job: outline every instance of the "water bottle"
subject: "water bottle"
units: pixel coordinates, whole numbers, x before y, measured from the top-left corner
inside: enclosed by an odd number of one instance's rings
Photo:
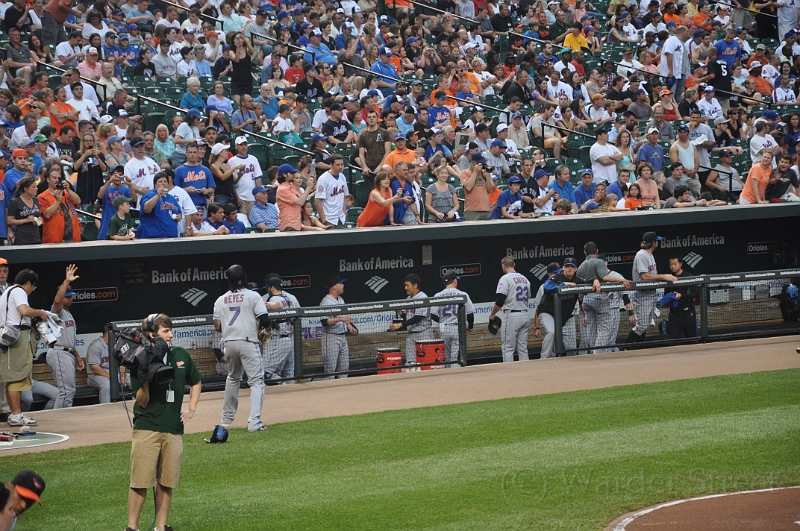
[[[312,160],[311,165],[310,163],[311,174],[315,176],[316,174],[316,162]]]

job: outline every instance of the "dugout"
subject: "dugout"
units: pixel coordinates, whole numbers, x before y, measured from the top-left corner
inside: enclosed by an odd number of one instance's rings
[[[233,262],[245,266],[250,280],[262,285],[267,272],[281,273],[287,289],[305,306],[316,306],[326,293],[325,280],[335,273],[347,279],[344,297],[349,304],[403,298],[403,276],[414,271],[422,277],[422,288],[430,297],[442,288],[441,277],[444,271],[455,268],[461,276],[459,287],[469,293],[475,303],[492,302],[503,256],[510,254],[516,259],[518,271],[529,277],[535,291],[544,280],[546,264],[572,256],[582,261],[582,244],[593,240],[609,258],[611,268],[630,278],[632,261],[644,232],[655,230],[665,238],[655,256],[660,271],[667,272],[667,259],[673,252],[681,257],[692,274],[759,271],[796,266],[800,237],[795,231],[800,215],[800,204],[781,204],[766,206],[741,206],[549,217],[534,220],[461,223],[402,228],[356,229],[322,232],[251,234],[232,237],[221,237],[5,247],[0,255],[11,263],[11,279],[23,266],[33,268],[40,276],[40,285],[31,297],[31,305],[48,309],[69,262],[78,264],[80,278],[73,287],[76,293],[72,310],[78,323],[78,334],[100,333],[108,321],[140,318],[156,311],[176,316],[212,314],[214,300],[228,288],[224,272]],[[485,321],[490,307],[486,304],[479,308],[478,322]]]

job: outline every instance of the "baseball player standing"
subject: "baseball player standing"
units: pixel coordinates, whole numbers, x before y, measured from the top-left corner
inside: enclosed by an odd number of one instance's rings
[[[340,373],[346,373],[336,375],[336,378],[348,378],[346,372],[349,370],[349,350],[346,335],[350,333],[357,334],[356,330],[352,323],[352,318],[346,315],[324,316],[320,320],[323,327],[322,336],[322,357],[325,374]],[[347,280],[335,275],[328,280],[328,293],[322,300],[319,306],[336,306],[346,304],[341,296],[344,290],[344,284]],[[335,378],[331,374],[330,379]]]
[[[66,276],[54,299],[51,311],[59,316],[64,324],[61,335],[47,353],[47,363],[53,374],[58,390],[58,397],[54,405],[54,409],[72,407],[76,389],[76,370],[84,370],[85,364],[76,349],[76,322],[69,310],[75,294],[72,290],[70,284],[79,278],[76,274],[78,267],[71,263],[66,269]]]
[[[290,320],[272,320],[271,327],[270,340],[262,348],[266,379],[288,379],[294,377],[294,350],[293,327]],[[267,293],[263,297],[268,310],[276,310],[299,307],[299,302],[294,296],[283,291],[280,276],[272,274],[267,277]],[[285,384],[294,383],[290,380],[284,380]]]
[[[577,294],[558,295],[557,289],[563,286],[575,286],[579,284],[586,284],[590,281],[577,276],[577,261],[572,257],[565,259],[563,267],[552,275],[544,284],[543,295],[541,302],[537,309],[539,318],[546,331],[546,335],[542,345],[541,358],[545,359],[555,356],[555,323],[554,314],[555,308],[554,297],[561,297],[561,309],[562,331],[570,325],[569,320],[573,317],[575,306],[580,300]],[[574,337],[568,342],[565,333],[564,345],[567,350],[574,349],[575,345]],[[600,283],[598,279],[594,279],[591,283],[596,294],[600,292]],[[534,331],[536,337],[541,337],[541,330],[537,327]],[[586,319],[585,312],[581,311],[584,320]]]
[[[416,356],[416,342],[435,339],[431,327],[430,307],[422,307],[420,308],[410,308],[405,311],[404,318],[402,323],[394,323],[390,326],[390,330],[408,330],[406,341],[406,365],[413,365],[417,363]],[[404,277],[404,288],[407,295],[407,299],[418,299],[427,298],[427,294],[420,290],[421,278],[415,274],[409,274]],[[409,371],[421,371],[420,367],[408,368]]]
[[[583,307],[587,320],[587,338],[589,347],[607,346],[606,339],[618,328],[614,328],[615,318],[608,293],[592,293],[584,295]],[[617,275],[612,275],[604,260],[598,259],[598,246],[593,242],[587,242],[584,246],[584,251],[586,258],[577,270],[578,277],[590,280],[598,280],[606,282],[622,282],[626,289],[630,289],[630,282],[624,278],[620,279]],[[594,353],[598,351],[589,349],[589,353]],[[617,311],[617,325],[619,316]]]
[[[602,351],[606,352],[614,352],[620,350],[616,347],[617,337],[619,332],[620,314],[622,307],[626,308],[630,326],[635,325],[635,320],[629,291],[619,292],[615,291],[607,293],[610,306],[612,310],[611,316],[612,322],[609,328],[609,336],[604,339],[598,335],[598,344],[609,346]],[[619,273],[610,269],[609,274],[617,278],[619,282],[622,282],[624,277]],[[604,254],[598,254],[598,258],[607,264],[609,264]]]
[[[653,253],[658,247],[658,243],[662,238],[657,236],[656,232],[648,232],[643,235],[641,246],[634,259],[632,278],[634,282],[647,281],[663,281],[674,282],[677,278],[671,274],[657,274],[656,262],[653,257]],[[628,336],[626,343],[634,343],[643,341],[648,327],[653,320],[656,310],[656,306],[658,299],[655,288],[647,290],[635,290],[631,298],[635,320],[635,324]]]
[[[504,316],[501,327],[501,350],[504,362],[513,362],[515,352],[520,360],[529,360],[528,347],[528,339],[530,320],[528,312],[531,285],[526,277],[516,272],[514,259],[508,255],[501,260],[501,267],[504,274],[499,281],[496,290],[496,300],[489,317],[490,321],[494,320],[497,313],[502,309]]]
[[[238,408],[238,396],[243,369],[247,373],[250,390],[250,415],[248,421],[248,431],[253,432],[265,430],[261,420],[261,410],[264,398],[264,373],[259,345],[259,328],[270,326],[265,303],[257,293],[248,289],[246,272],[241,265],[232,265],[227,271],[230,290],[216,300],[213,315],[215,329],[222,334],[223,350],[228,369],[221,420],[221,425],[226,428],[231,426]]]
[[[437,306],[431,310],[431,319],[439,323],[439,335],[445,346],[446,362],[446,367],[455,367],[448,362],[456,362],[459,355],[460,347],[458,325],[458,305],[453,304],[441,307]],[[464,296],[468,299],[464,305],[469,332],[474,328],[474,305],[466,292],[457,289],[459,277],[454,271],[448,271],[443,278],[445,289],[435,294],[434,297]]]

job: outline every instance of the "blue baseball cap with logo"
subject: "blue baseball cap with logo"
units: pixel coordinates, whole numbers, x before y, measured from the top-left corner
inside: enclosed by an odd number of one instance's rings
[[[277,174],[280,175],[288,173],[296,173],[299,171],[291,165],[289,164],[283,164],[277,169]]]

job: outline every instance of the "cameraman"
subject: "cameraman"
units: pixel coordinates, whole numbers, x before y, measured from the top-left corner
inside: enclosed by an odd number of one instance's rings
[[[171,527],[166,525],[174,488],[178,485],[183,447],[182,437],[185,423],[194,416],[201,392],[201,376],[188,352],[182,347],[172,347],[172,322],[166,314],[153,314],[143,321],[142,331],[153,340],[160,338],[169,347],[165,356],[166,364],[175,369],[173,382],[161,385],[140,382],[135,371],[130,374],[131,389],[135,396],[133,432],[131,452],[131,477],[128,501],[128,531],[136,531],[140,515],[146,499],[147,489],[155,486],[156,514],[155,531],[172,531]],[[191,385],[190,399],[187,411],[181,411],[185,385]]]
[[[47,189],[38,195],[43,222],[42,233],[42,243],[61,243],[65,241],[81,242],[80,222],[76,210],[82,199],[73,191],[70,182],[63,177],[63,170],[59,162],[50,166],[46,175]]]
[[[61,408],[72,407],[76,389],[76,366],[79,371],[84,370],[85,365],[76,348],[76,325],[75,320],[70,311],[74,295],[70,284],[79,278],[76,274],[78,267],[71,263],[66,269],[66,275],[54,299],[51,311],[59,316],[63,323],[62,333],[52,348],[48,349],[47,356],[47,363],[53,374],[55,382],[58,388],[58,397],[53,407],[56,409]]]

